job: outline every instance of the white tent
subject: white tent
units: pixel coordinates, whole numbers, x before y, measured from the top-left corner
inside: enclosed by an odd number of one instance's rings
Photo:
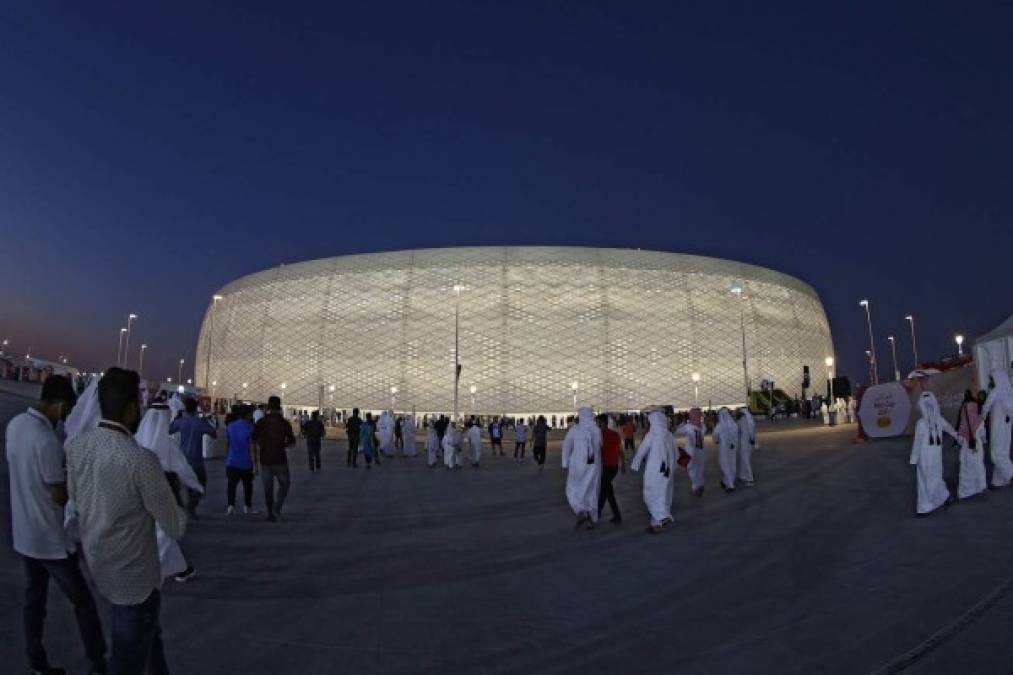
[[[979,387],[987,388],[991,370],[998,368],[1010,369],[1013,364],[1013,314],[997,327],[985,334],[977,338],[974,344],[974,357],[979,379]]]

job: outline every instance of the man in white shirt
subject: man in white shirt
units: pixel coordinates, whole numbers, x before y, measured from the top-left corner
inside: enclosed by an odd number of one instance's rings
[[[170,539],[182,539],[187,523],[176,475],[164,473],[156,454],[140,447],[134,437],[140,423],[139,378],[136,372],[110,367],[97,385],[102,419],[97,427],[75,437],[66,444],[68,491],[77,506],[82,548],[98,592],[111,603],[111,670],[115,673],[168,673],[162,642],[159,616],[162,579],[155,530],[156,523]]]
[[[64,673],[63,669],[51,666],[42,643],[49,583],[51,577],[74,607],[80,634],[93,673],[106,673],[105,640],[93,597],[81,572],[73,544],[67,538],[64,527],[64,506],[68,502],[63,452],[54,426],[67,416],[77,400],[70,380],[61,376],[50,376],[44,384],[40,403],[12,419],[6,429],[6,451],[9,469],[13,538],[13,548],[23,558],[26,577],[24,624],[27,656],[31,672],[52,675]]]

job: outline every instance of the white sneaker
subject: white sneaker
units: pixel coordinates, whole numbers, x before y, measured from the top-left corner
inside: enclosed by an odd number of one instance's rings
[[[226,516],[230,516],[234,514],[235,510],[234,506],[229,505],[231,506],[228,506],[226,512]]]

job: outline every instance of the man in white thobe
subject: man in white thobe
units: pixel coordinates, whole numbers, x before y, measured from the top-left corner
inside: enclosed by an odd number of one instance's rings
[[[446,428],[442,442],[444,454],[444,462],[447,469],[457,469],[461,468],[460,454],[462,441],[461,434],[456,428],[456,422],[451,421]]]
[[[751,463],[752,452],[757,447],[756,440],[756,424],[754,419],[747,407],[742,407],[737,421],[738,431],[738,478],[745,487],[754,487],[754,480]]]
[[[561,463],[563,472],[566,477],[566,497],[577,518],[574,529],[579,529],[583,524],[588,529],[593,529],[598,516],[597,503],[601,477],[601,456],[602,434],[595,422],[593,413],[590,407],[583,407],[578,410],[578,421],[567,433],[563,442]]]
[[[960,440],[958,434],[940,413],[937,400],[932,392],[924,392],[919,399],[921,418],[917,421],[909,464],[916,465],[917,500],[916,507],[916,515],[926,515],[949,503],[951,496],[943,478],[943,432],[947,433],[956,440]]]
[[[635,473],[644,465],[643,488],[643,499],[650,515],[650,525],[646,531],[656,535],[673,522],[671,510],[672,492],[669,487],[672,481],[672,471],[676,461],[674,436],[669,432],[666,417],[661,411],[654,411],[649,414],[650,430],[643,439],[630,465]]]
[[[472,458],[472,465],[475,469],[479,467],[481,455],[481,427],[476,419],[472,419],[469,427],[467,436]]]
[[[417,455],[416,441],[416,427],[414,415],[406,415],[402,422],[402,434],[403,440],[402,455],[413,457]]]
[[[739,429],[732,418],[728,408],[722,407],[719,412],[718,421],[713,432],[713,437],[718,447],[718,458],[722,476],[721,487],[728,493],[733,492],[735,488],[736,457]]]
[[[377,423],[377,433],[379,441],[379,450],[387,457],[393,457],[395,449],[395,427],[396,423],[392,411],[386,410],[381,414]]]
[[[990,418],[989,429],[989,445],[993,468],[992,487],[1004,487],[1009,485],[1013,476],[1013,464],[1010,457],[1011,431],[1011,419],[1013,419],[1013,392],[1008,373],[1003,369],[994,369],[991,374],[992,388],[981,411],[979,428],[984,428],[985,420]]]

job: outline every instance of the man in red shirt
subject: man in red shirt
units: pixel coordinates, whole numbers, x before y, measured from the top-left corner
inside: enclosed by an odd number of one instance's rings
[[[607,500],[614,515],[610,522],[618,523],[622,520],[616,499],[613,484],[614,479],[620,471],[625,472],[625,468],[620,435],[608,427],[608,418],[607,414],[600,414],[597,421],[602,433],[602,469],[601,486],[599,491],[598,510],[600,520],[606,500]]]

